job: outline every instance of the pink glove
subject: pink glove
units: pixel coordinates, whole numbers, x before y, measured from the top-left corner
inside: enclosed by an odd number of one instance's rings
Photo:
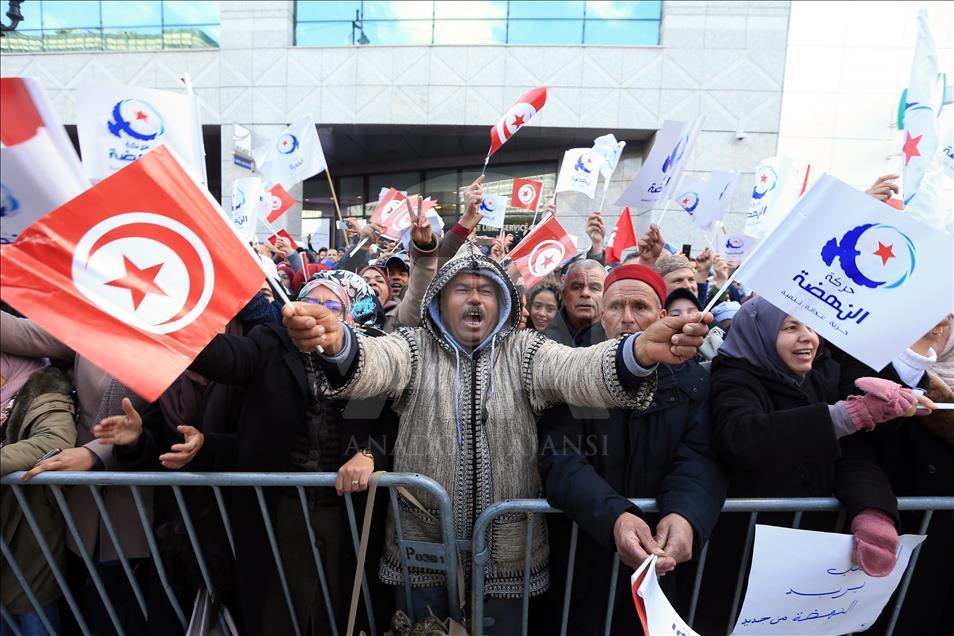
[[[852,558],[868,576],[879,577],[888,576],[896,564],[896,555],[899,540],[895,525],[892,519],[882,512],[874,509],[866,509],[855,516],[850,527],[854,537],[854,548]]]
[[[871,377],[864,377],[856,380],[855,385],[866,393],[862,396],[849,396],[845,402],[846,409],[853,424],[857,430],[872,430],[877,424],[897,418],[909,410],[917,401],[917,397],[911,389],[904,388],[892,381]]]

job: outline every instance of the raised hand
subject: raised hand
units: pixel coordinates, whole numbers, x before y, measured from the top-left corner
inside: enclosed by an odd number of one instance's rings
[[[711,313],[692,312],[678,317],[668,316],[653,323],[634,340],[634,354],[639,365],[647,369],[658,363],[669,364],[679,364],[695,357],[708,331],[708,324],[714,319]]]
[[[898,186],[894,181],[900,177],[896,174],[887,174],[877,178],[873,185],[866,190],[867,194],[882,202],[886,201],[892,197],[892,194],[897,194],[901,191]]]
[[[473,230],[481,220],[482,216],[479,210],[484,195],[483,188],[484,176],[481,175],[469,186],[463,191],[465,205],[464,212],[460,220],[461,224],[468,229]]]
[[[130,446],[138,442],[142,432],[142,419],[127,397],[122,402],[123,415],[111,416],[103,419],[93,429],[94,436],[102,442],[119,446]]]
[[[602,252],[606,233],[606,228],[605,221],[601,213],[597,211],[591,213],[588,217],[585,230],[587,235],[591,241],[591,246],[589,252],[591,254],[597,255]]]
[[[287,256],[295,252],[295,249],[293,248],[289,239],[283,236],[279,236],[276,241],[276,249],[284,255]]]
[[[184,443],[175,444],[170,447],[169,452],[159,456],[160,463],[167,469],[180,469],[190,462],[195,456],[204,444],[204,435],[194,427],[186,425],[179,425],[176,430],[184,436]]]
[[[320,346],[327,355],[335,355],[341,351],[344,343],[344,328],[335,315],[330,311],[321,305],[293,302],[282,307],[283,322],[293,343],[302,351],[306,353],[315,352]]]
[[[407,203],[409,216],[411,223],[411,236],[414,243],[420,246],[427,246],[433,241],[433,231],[430,220],[422,210],[422,199],[419,194],[414,197],[408,197]]]

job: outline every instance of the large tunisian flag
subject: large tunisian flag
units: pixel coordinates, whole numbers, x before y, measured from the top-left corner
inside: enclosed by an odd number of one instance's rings
[[[547,94],[547,87],[539,87],[529,91],[520,97],[517,101],[501,118],[495,126],[490,129],[491,144],[487,157],[489,158],[538,112],[542,109],[546,102]]]
[[[263,274],[248,248],[239,241],[227,218],[206,190],[197,185],[165,147],[159,147],[72,199],[29,227],[0,254],[0,296],[70,347],[145,398],[154,401],[262,285]]]

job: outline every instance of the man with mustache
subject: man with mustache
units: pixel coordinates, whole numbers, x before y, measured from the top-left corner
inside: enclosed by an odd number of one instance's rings
[[[521,304],[515,287],[499,264],[468,243],[438,273],[427,290],[421,310],[422,326],[375,339],[360,337],[318,305],[285,306],[283,320],[294,343],[304,352],[324,351],[313,355],[320,390],[324,395],[351,399],[379,395],[390,396],[401,421],[394,449],[394,471],[423,473],[436,480],[451,495],[456,538],[469,541],[475,520],[490,504],[503,499],[537,497],[543,492],[537,466],[536,417],[548,406],[565,402],[579,405],[647,409],[653,397],[656,365],[692,358],[708,329],[699,314],[661,320],[641,334],[587,348],[570,349],[529,330],[517,331]],[[544,592],[549,584],[546,533],[540,518],[521,515],[495,521],[493,546],[486,574],[487,616],[494,619],[493,629],[476,630],[496,635],[514,632],[520,624],[527,522],[536,526],[530,553],[529,589],[532,596]],[[449,614],[443,572],[410,567],[413,617],[426,616],[428,607],[441,618]],[[430,514],[426,516],[400,497],[404,539],[441,542],[437,505],[425,492],[413,493]],[[378,573],[384,582],[397,586],[404,582],[392,516],[388,515],[387,543]],[[468,207],[479,206],[479,198],[467,197]]]
[[[657,388],[649,409],[614,408],[609,410],[559,405],[547,410],[540,418],[540,465],[547,499],[580,525],[580,536],[577,543],[575,584],[571,590],[568,634],[639,633],[638,619],[630,603],[629,574],[653,553],[658,556],[656,571],[662,575],[675,569],[677,573],[662,580],[665,592],[679,609],[692,578],[678,565],[689,560],[710,536],[725,498],[726,480],[710,446],[711,433],[708,417],[708,374],[697,361],[689,360],[677,365],[663,364],[657,367]],[[613,339],[648,330],[665,316],[666,283],[658,273],[638,263],[616,267],[605,280],[604,307],[601,324],[606,335]],[[552,611],[545,611],[547,634],[559,629],[570,534],[570,518],[554,514],[548,518],[554,583],[547,601]],[[612,630],[603,630],[614,553],[618,553],[624,567],[618,578]],[[648,516],[630,503],[629,498],[657,498],[660,513]]]
[[[566,273],[561,295],[562,307],[545,333],[550,339],[568,346],[587,346],[605,340],[605,335],[599,323],[602,313],[603,283],[607,275],[603,267],[598,261],[587,259],[572,263]]]

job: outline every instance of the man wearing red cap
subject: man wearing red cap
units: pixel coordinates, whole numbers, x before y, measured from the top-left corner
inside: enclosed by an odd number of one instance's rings
[[[707,411],[708,373],[693,360],[677,365],[660,364],[657,370],[657,392],[647,411],[622,408],[607,410],[559,405],[540,415],[540,469],[549,503],[565,511],[582,529],[576,556],[577,570],[585,564],[586,576],[574,576],[568,634],[606,634],[604,622],[613,553],[617,551],[623,564],[618,577],[616,610],[609,633],[639,633],[637,616],[630,604],[629,573],[652,554],[658,555],[657,572],[664,575],[692,557],[694,545],[698,550],[710,536],[725,497],[727,482],[710,448],[710,430]],[[633,264],[616,267],[605,279],[601,325],[610,339],[641,332],[667,314],[663,306],[667,286],[660,275],[644,265]],[[556,590],[554,609],[562,605],[569,536],[569,519],[550,516],[552,590]],[[680,612],[693,577],[681,569],[662,580],[665,590]],[[659,514],[644,515],[628,498],[658,498]],[[559,620],[561,611],[546,612]]]

